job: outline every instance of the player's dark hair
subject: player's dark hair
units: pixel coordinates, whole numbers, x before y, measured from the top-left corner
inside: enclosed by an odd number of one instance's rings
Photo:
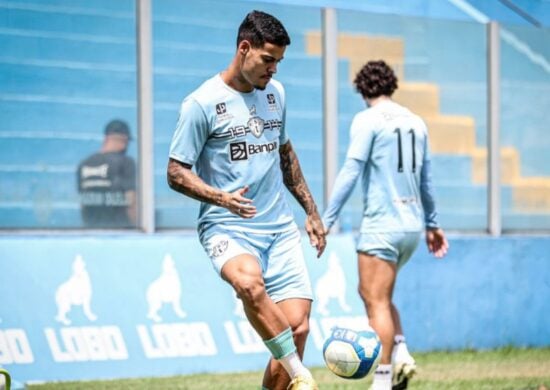
[[[369,61],[356,75],[354,82],[356,89],[364,98],[372,99],[383,95],[390,97],[398,87],[398,80],[390,66],[386,64],[382,59],[378,61]]]
[[[250,43],[253,48],[260,48],[267,42],[279,46],[287,46],[291,43],[290,38],[286,30],[282,24],[278,19],[271,15],[261,11],[254,10],[246,15],[238,30],[237,47],[241,41],[246,40]]]

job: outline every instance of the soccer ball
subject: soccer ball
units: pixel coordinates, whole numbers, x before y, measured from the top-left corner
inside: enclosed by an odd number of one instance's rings
[[[323,348],[323,354],[326,365],[333,373],[343,378],[352,379],[357,379],[364,378],[376,369],[382,352],[382,347],[378,336],[375,331],[371,328],[361,331],[357,331],[345,328],[333,328],[332,333],[325,342]]]

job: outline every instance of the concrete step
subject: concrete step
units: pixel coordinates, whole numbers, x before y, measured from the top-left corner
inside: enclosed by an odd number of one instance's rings
[[[418,83],[402,82],[394,95],[395,101],[401,104],[422,117],[433,116],[439,115],[440,106],[439,105],[440,98],[439,93],[439,88],[436,84],[428,83]]]
[[[473,118],[468,116],[435,115],[425,117],[424,119],[428,128],[430,139],[430,144],[432,152],[436,153],[453,154],[467,154],[474,150],[476,145],[475,132],[475,126]]]
[[[399,79],[403,79],[404,73],[403,69],[404,59],[404,43],[401,38],[380,36],[375,37],[358,34],[340,33],[338,39],[338,53],[339,57],[345,57],[349,59],[349,73],[350,81],[353,81],[357,72],[361,69],[364,64],[370,60],[376,60],[383,58],[388,64],[392,66]],[[306,53],[313,55],[321,55],[321,36],[319,31],[313,31],[306,34],[305,41]]]
[[[520,178],[520,157],[517,149],[510,147],[501,147],[501,183],[507,185],[514,185],[515,181]],[[487,149],[483,148],[475,148],[471,153],[473,161],[472,172],[472,176],[474,184],[485,184],[487,181]]]

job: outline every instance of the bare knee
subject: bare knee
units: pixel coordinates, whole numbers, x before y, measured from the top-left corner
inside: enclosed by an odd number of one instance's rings
[[[360,285],[358,289],[359,294],[365,305],[369,313],[382,309],[391,309],[392,302],[391,301],[391,297],[376,291],[372,288],[365,287]]]
[[[266,292],[264,283],[261,277],[252,276],[244,275],[240,278],[231,284],[239,297],[242,300],[244,305],[251,309],[257,308],[261,303],[262,299],[266,296]]]

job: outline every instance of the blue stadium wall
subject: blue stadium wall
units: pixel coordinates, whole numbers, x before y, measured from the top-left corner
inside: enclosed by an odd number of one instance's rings
[[[227,285],[216,276],[194,233],[145,236],[140,235],[108,236],[5,236],[0,238],[0,363],[19,380],[63,380],[176,375],[203,372],[224,372],[262,369],[268,356],[263,345],[242,315],[242,308]],[[549,237],[505,237],[499,239],[457,236],[450,239],[451,251],[443,261],[430,257],[422,243],[410,263],[402,270],[396,288],[396,296],[411,349],[415,351],[495,348],[507,346],[550,346],[550,296]],[[357,280],[353,235],[332,235],[325,255],[318,260],[304,238],[303,243],[316,299],[313,307],[310,339],[305,357],[307,365],[322,365],[321,347],[324,339],[334,324],[362,328],[365,323],[363,307],[356,293]]]

